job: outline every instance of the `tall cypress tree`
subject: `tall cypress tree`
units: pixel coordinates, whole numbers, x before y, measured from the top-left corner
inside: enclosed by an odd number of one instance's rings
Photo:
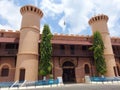
[[[52,53],[52,47],[51,40],[53,36],[48,25],[46,24],[45,23],[43,30],[41,39],[40,48],[40,60],[39,69],[39,73],[44,76],[49,75],[52,69],[51,57]]]
[[[104,50],[105,46],[104,48],[104,43],[103,43],[101,34],[97,31],[95,33],[94,31],[93,40],[93,46],[89,49],[93,51],[95,63],[96,67],[97,75],[104,75],[105,74],[107,70],[106,69],[106,65],[104,57]]]

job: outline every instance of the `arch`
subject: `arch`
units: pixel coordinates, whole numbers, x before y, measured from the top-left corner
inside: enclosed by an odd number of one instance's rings
[[[7,63],[3,63],[0,67],[1,70],[3,68],[1,67],[8,66],[10,69],[11,67],[11,65]]]
[[[90,73],[90,68],[88,64],[86,64],[84,65],[84,69],[85,75],[91,74]]]
[[[8,77],[9,75],[9,73],[10,69],[8,65],[3,65],[1,68],[1,76],[4,77]]]
[[[68,61],[74,64],[75,68],[77,65],[77,60],[74,58],[62,58],[60,61],[60,66],[62,67],[63,64]]]
[[[63,76],[62,74],[63,80],[63,82],[66,83],[74,83],[75,81],[75,67],[74,63],[73,63],[70,61],[65,61],[62,66],[63,70]]]
[[[74,64],[72,62],[68,61],[67,61],[63,63],[62,67],[67,66],[74,66]]]

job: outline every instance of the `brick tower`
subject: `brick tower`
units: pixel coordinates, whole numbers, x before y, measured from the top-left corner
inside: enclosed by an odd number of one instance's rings
[[[22,15],[22,20],[20,32],[19,51],[18,49],[18,51],[17,60],[15,76],[15,81],[18,80],[18,81],[22,81],[26,80],[29,81],[33,81],[38,80],[38,44],[40,32],[40,19],[42,18],[43,14],[41,10],[34,6],[28,5],[25,6],[23,6],[20,10],[20,11]]]
[[[116,63],[115,65],[115,60],[112,48],[111,41],[108,29],[107,25],[108,17],[109,16],[103,15],[97,15],[99,16],[92,17],[89,21],[89,25],[91,26],[93,34],[95,31],[99,31],[101,33],[105,48],[104,51],[104,55],[106,63],[107,69],[107,71],[106,76],[110,77],[115,76],[115,72],[114,74]]]

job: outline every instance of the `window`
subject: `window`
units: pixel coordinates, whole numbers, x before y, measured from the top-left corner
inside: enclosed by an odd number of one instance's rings
[[[1,47],[1,42],[0,44],[0,49]]]
[[[90,74],[90,72],[89,65],[87,64],[85,64],[84,68],[85,74]]]
[[[75,49],[74,51],[75,48],[74,45],[70,45],[70,50],[71,54],[74,54]]]
[[[0,33],[0,37],[3,37],[4,35],[4,33]]]
[[[64,45],[60,45],[60,52],[61,54],[65,54],[65,46]]]
[[[7,77],[9,74],[9,68],[2,68],[1,75],[3,77]]]
[[[65,49],[64,45],[60,45],[60,49],[63,50]]]
[[[87,47],[86,46],[82,46],[82,50],[87,50]]]
[[[14,43],[7,43],[5,47],[7,49],[18,49],[18,43],[12,44]]]
[[[16,44],[6,44],[6,47],[4,48],[9,49],[14,49],[15,45]]]
[[[18,49],[18,43],[15,44],[15,49]]]

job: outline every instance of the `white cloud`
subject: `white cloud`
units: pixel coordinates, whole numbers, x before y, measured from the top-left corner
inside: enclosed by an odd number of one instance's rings
[[[43,21],[45,22],[45,19],[49,19],[47,21],[50,19],[54,20],[58,20],[56,24],[58,24],[62,29],[64,33],[66,29],[70,35],[70,33],[75,34],[79,34],[85,30],[89,27],[90,28],[89,24],[88,26],[88,21],[95,13],[98,14],[105,14],[109,16],[109,20],[108,23],[109,29],[111,36],[120,36],[120,28],[119,24],[120,20],[120,0],[105,0],[107,1],[101,0],[61,0],[61,3],[55,3],[54,0],[41,0],[40,4],[40,8],[42,9],[44,13],[44,17]],[[14,4],[13,0],[0,0],[0,14],[1,18],[3,18],[6,22],[7,20],[7,24],[3,25],[0,22],[0,28],[11,29],[20,29],[21,21],[21,16],[19,11],[20,7]],[[51,24],[50,27],[54,29],[54,27],[51,27]],[[58,32],[54,30],[52,30],[55,32]],[[64,22],[66,23],[64,26]],[[43,27],[42,24],[41,26]],[[52,24],[52,21],[51,22]]]
[[[9,24],[5,25],[0,24],[0,28],[9,29],[20,29],[21,17],[19,7],[14,4],[12,0],[0,0],[0,9],[1,7],[0,11],[0,15],[3,19],[7,21],[7,22]]]
[[[108,25],[111,37],[112,36],[120,36],[120,33],[117,32],[120,32],[120,28],[118,22],[119,24],[120,14],[120,0],[105,0],[107,1],[101,0],[92,0],[92,3],[93,1],[95,8],[96,6],[96,12],[98,13],[102,13],[108,15],[109,18]]]
[[[0,29],[12,30],[14,29],[10,26],[8,25],[1,25],[0,23]]]
[[[63,18],[65,18],[65,22],[69,24],[71,26],[67,28],[70,34],[71,33],[76,34],[82,32],[80,31],[84,32],[82,31],[86,29],[91,26],[88,25],[88,20],[93,16],[94,16],[95,12],[97,14],[104,14],[108,15],[109,19],[108,23],[109,29],[111,36],[120,36],[120,33],[117,32],[120,32],[120,29],[119,24],[117,24],[120,18],[120,0],[104,0],[106,1],[102,0],[61,0],[61,2],[59,5],[57,2],[57,4],[52,1],[54,0],[42,0],[42,2],[41,6],[43,10],[44,11],[46,16],[51,16],[51,18],[54,18],[58,16],[56,15],[63,13],[64,11],[65,16],[64,16],[58,21],[58,25],[64,30],[65,30],[65,26],[63,26],[62,21],[63,23]]]
[[[62,0],[62,2],[64,5],[64,10],[66,21],[66,22],[70,24],[71,28],[69,29],[69,33],[72,33],[77,34],[81,32],[81,31],[86,29],[88,26],[88,17],[87,17],[89,13],[92,8],[91,2],[89,2],[89,0],[88,1],[82,0],[77,1],[79,0],[75,1],[77,0],[72,1],[74,0]]]
[[[61,14],[59,13],[63,12],[63,6],[61,4],[57,4],[52,1],[54,0],[42,0],[40,4],[41,7],[40,7],[43,11],[46,16],[50,16],[55,17],[55,14]]]

